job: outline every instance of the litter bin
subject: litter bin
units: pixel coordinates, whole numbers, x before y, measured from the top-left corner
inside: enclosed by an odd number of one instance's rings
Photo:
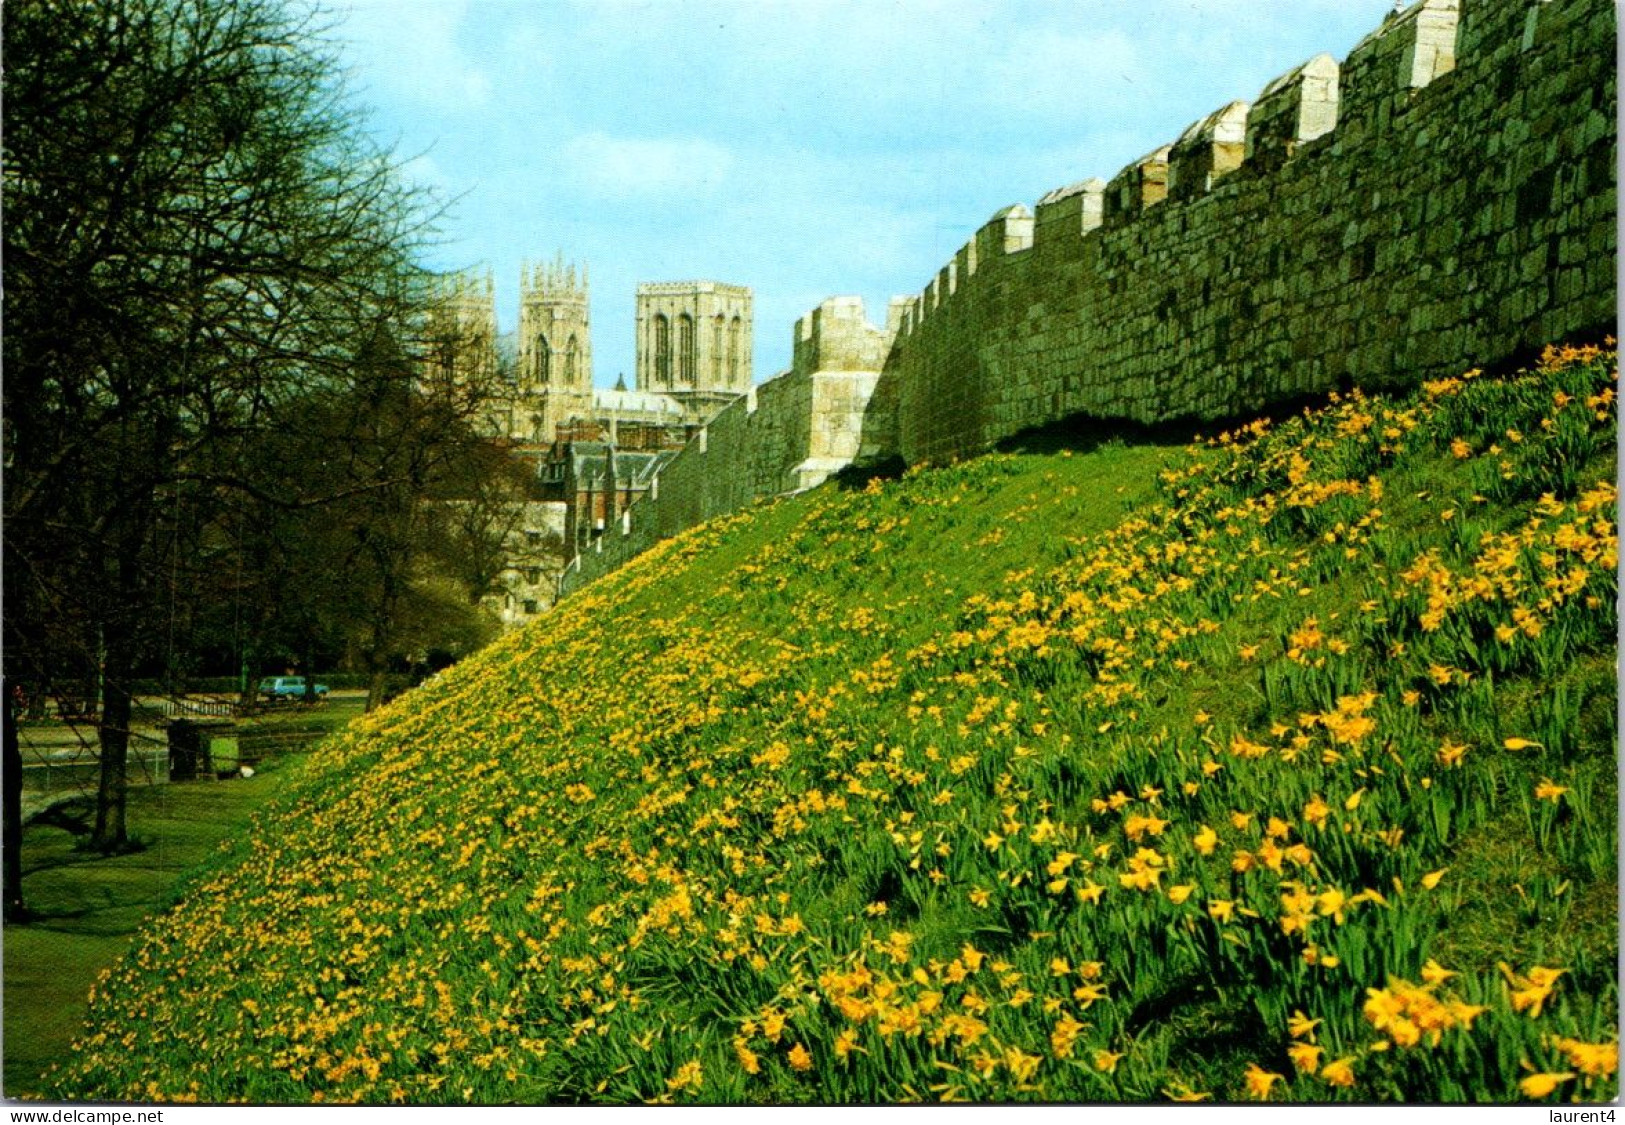
[[[223,772],[236,772],[239,766],[239,747],[235,723],[200,723],[186,719],[177,719],[170,723],[167,730],[170,781],[192,780],[200,776],[213,776]]]

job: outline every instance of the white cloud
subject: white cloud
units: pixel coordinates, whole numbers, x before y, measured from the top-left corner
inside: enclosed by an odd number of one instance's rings
[[[689,198],[713,192],[725,182],[734,161],[731,152],[716,143],[696,138],[636,138],[614,137],[601,132],[586,132],[567,141],[561,151],[565,175],[581,189],[597,195],[623,199],[663,199],[673,197]]]

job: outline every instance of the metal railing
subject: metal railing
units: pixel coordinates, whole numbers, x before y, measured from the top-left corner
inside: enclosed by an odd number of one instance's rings
[[[248,712],[239,701],[229,700],[176,698],[166,698],[161,701],[160,709],[166,718],[193,716],[236,717]]]

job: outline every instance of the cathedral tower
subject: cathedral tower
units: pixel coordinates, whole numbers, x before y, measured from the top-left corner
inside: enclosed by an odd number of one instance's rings
[[[585,265],[578,276],[575,264],[566,264],[561,253],[552,264],[522,265],[517,379],[523,417],[516,419],[515,437],[538,442],[552,442],[558,424],[591,412],[593,398],[588,279]]]
[[[499,382],[498,338],[493,279],[488,269],[482,272],[462,271],[437,276],[431,283],[425,321],[423,372],[425,381],[459,388],[465,393],[479,397],[481,415],[477,422],[487,434],[508,434],[512,412],[507,388]]]
[[[747,287],[711,281],[640,283],[636,293],[636,383],[638,390],[668,394],[682,402],[691,414],[708,416],[752,386],[752,291]]]
[[[438,276],[433,280],[426,318],[426,377],[488,391],[496,372],[496,345],[497,329],[493,279],[489,272],[462,271]]]

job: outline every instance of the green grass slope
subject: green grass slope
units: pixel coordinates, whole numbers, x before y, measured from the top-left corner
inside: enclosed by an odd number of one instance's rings
[[[97,988],[86,1033],[53,1089],[68,1098],[363,1102],[1095,1100],[1590,1100],[1617,1088],[1615,363],[1612,352],[1553,351],[1532,374],[1447,380],[1394,400],[1355,396],[1185,448],[1141,444],[1007,454],[759,507],[674,540],[330,743],[302,786],[208,871]]]

